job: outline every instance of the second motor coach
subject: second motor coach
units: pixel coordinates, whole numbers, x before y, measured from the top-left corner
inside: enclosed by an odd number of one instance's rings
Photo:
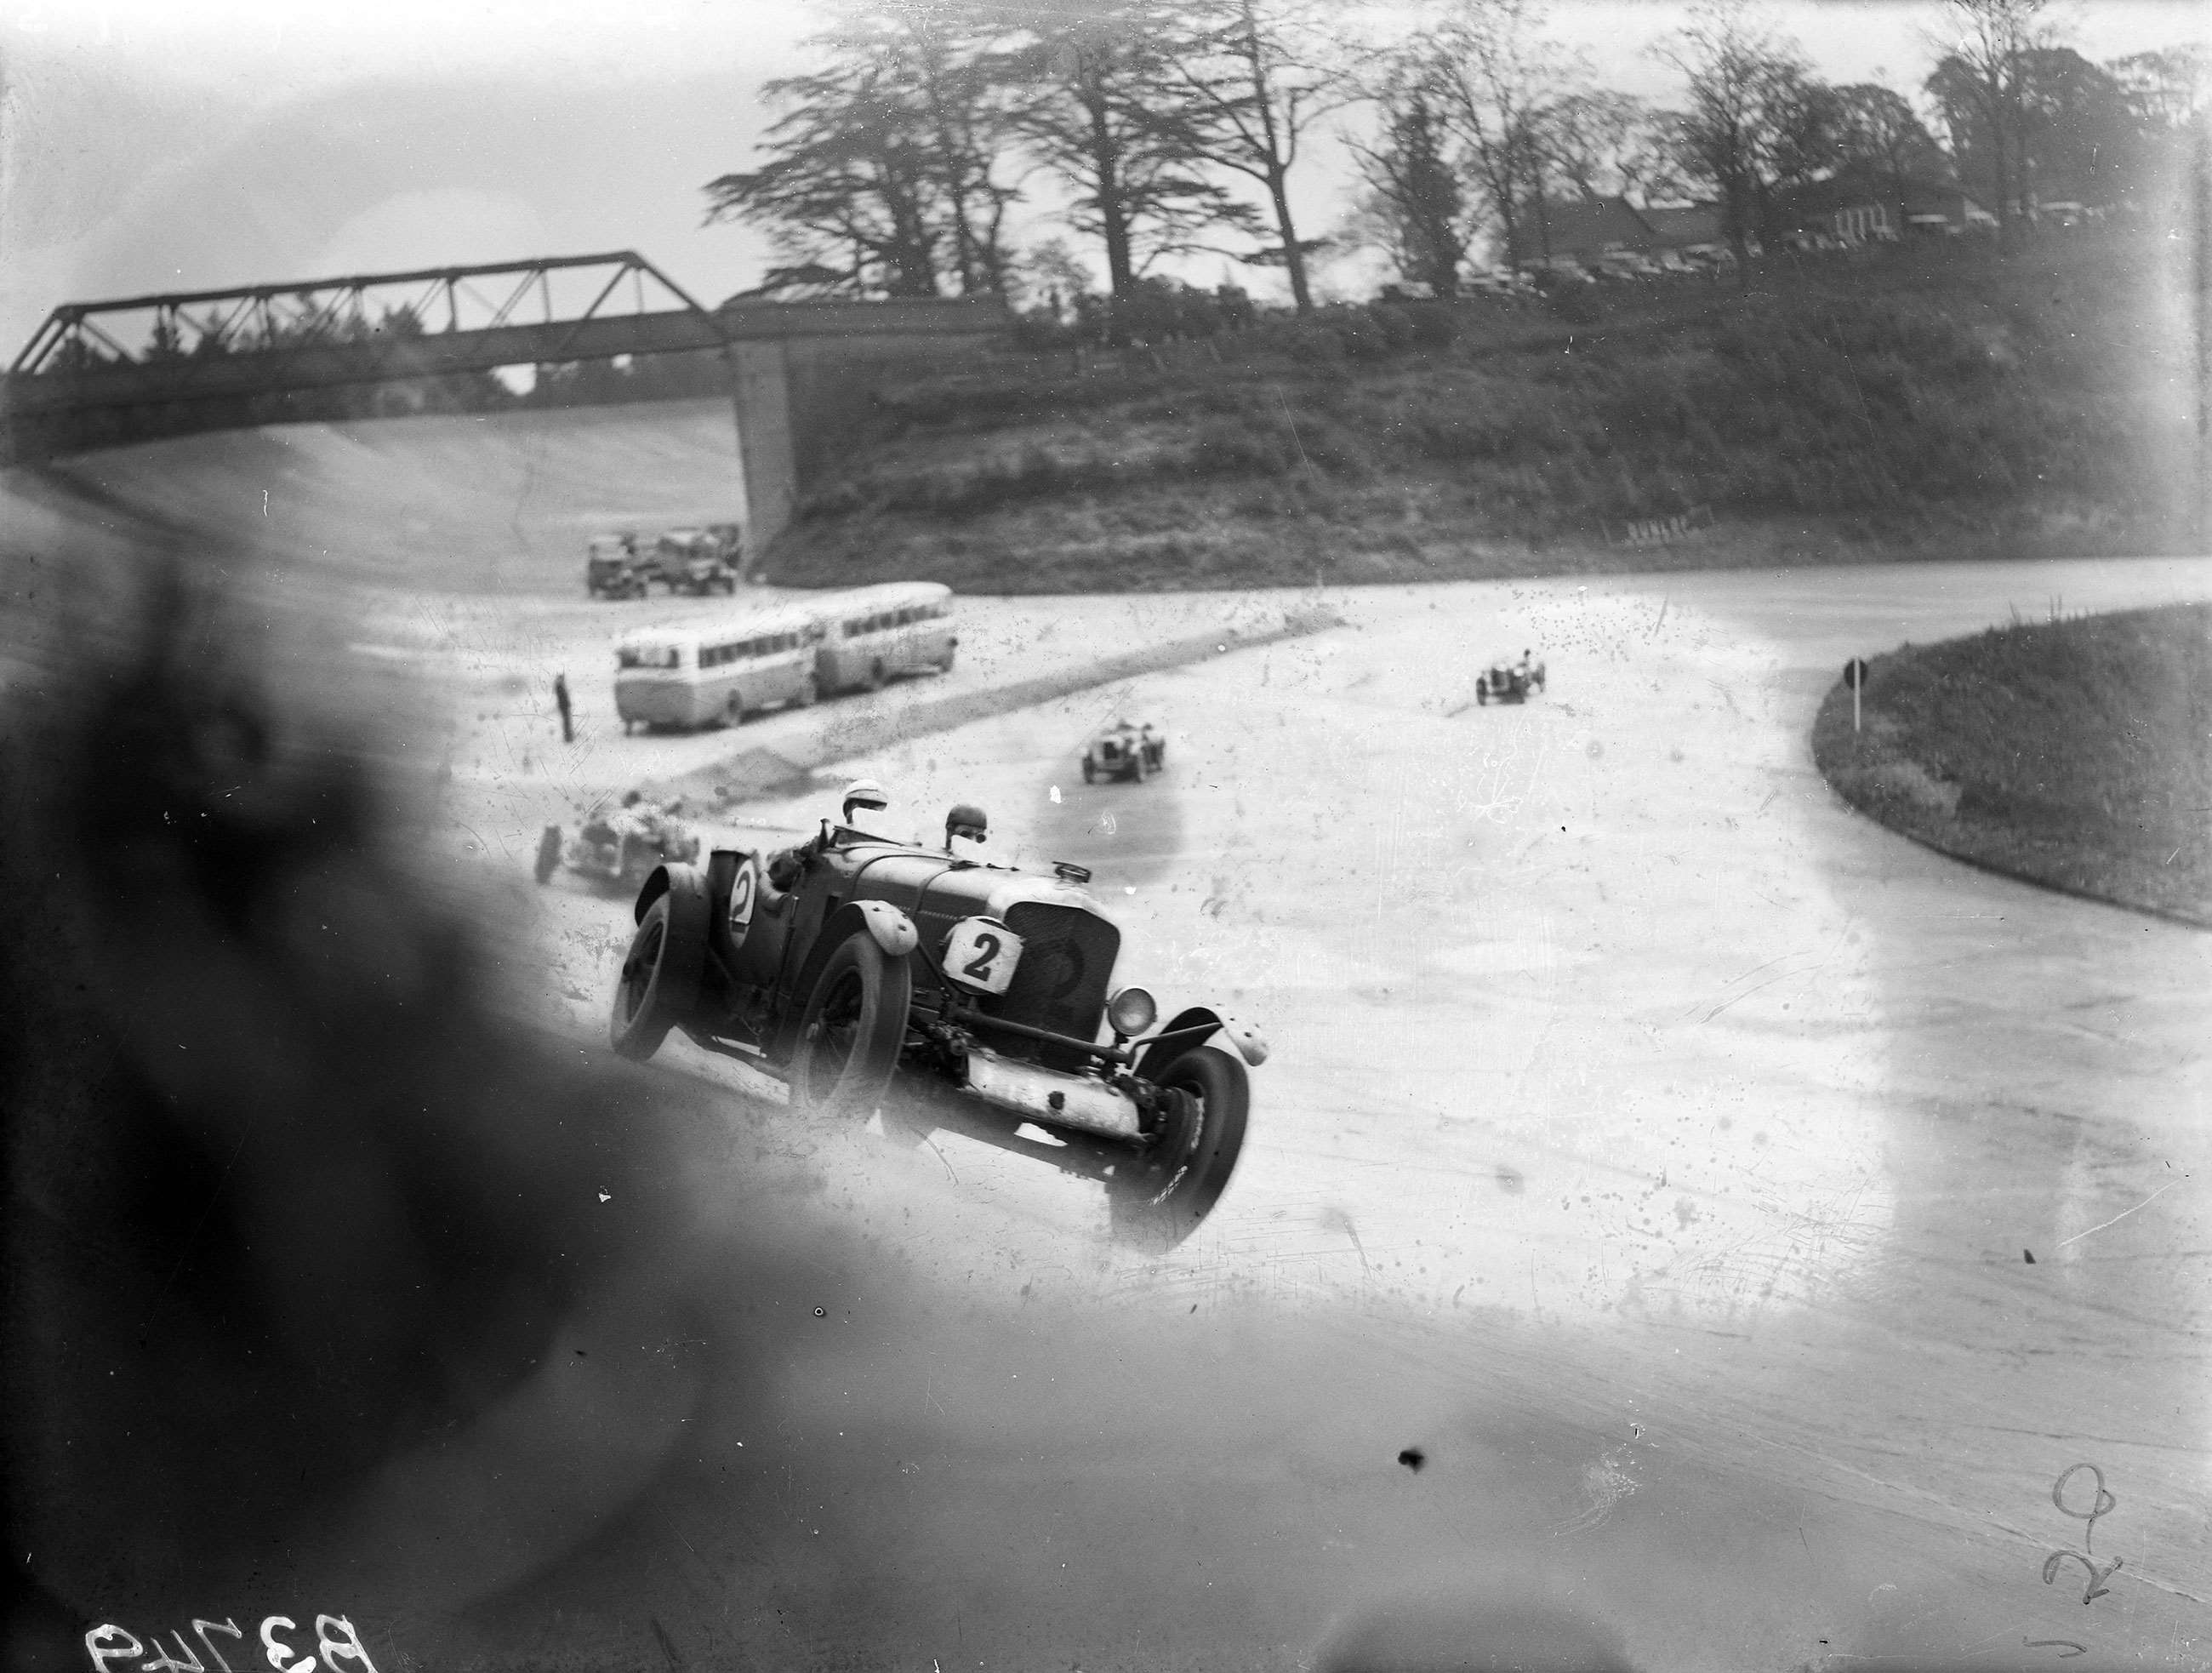
[[[950,587],[935,582],[904,582],[867,587],[824,599],[818,607],[826,634],[817,653],[817,678],[823,692],[879,688],[889,678],[931,671],[947,671],[952,666],[957,648]]]

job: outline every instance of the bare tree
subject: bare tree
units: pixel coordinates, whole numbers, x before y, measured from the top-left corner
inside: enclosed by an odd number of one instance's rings
[[[1583,198],[1597,198],[1626,191],[1630,169],[1622,167],[1624,158],[1632,151],[1650,118],[1644,103],[1632,96],[1601,89],[1582,89],[1566,93],[1551,103],[1541,131],[1544,147],[1551,168]]]
[[[1534,219],[1537,246],[1549,255],[1543,215],[1547,129],[1551,102],[1565,93],[1576,66],[1563,48],[1540,37],[1541,12],[1535,0],[1456,0],[1442,27],[1419,45],[1432,56],[1444,113],[1461,145],[1469,175],[1498,225],[1510,261],[1521,261],[1526,253],[1523,220]]]
[[[1950,110],[1969,113],[1987,142],[1977,149],[1988,169],[2001,252],[2014,248],[2025,126],[2022,109],[2027,56],[2051,41],[2045,15],[2051,0],[1946,0],[1946,25],[1933,42],[1943,56],[1927,87]],[[1951,136],[1954,154],[1966,136],[1954,130]]]
[[[1202,140],[1201,153],[1208,161],[1252,178],[1266,191],[1279,241],[1266,260],[1280,259],[1286,270],[1297,312],[1308,313],[1312,306],[1305,260],[1311,246],[1298,240],[1288,195],[1288,175],[1298,159],[1301,142],[1316,124],[1356,96],[1347,70],[1352,58],[1326,24],[1331,13],[1316,0],[1200,0],[1186,12],[1178,73],[1197,105],[1214,118]]]
[[[1733,0],[1700,7],[1662,52],[1687,78],[1689,99],[1678,131],[1682,160],[1687,172],[1711,183],[1720,195],[1723,227],[1747,283],[1750,236],[1766,228],[1770,192],[1777,183],[1810,173],[1820,147],[1818,114],[1820,88],[1808,76],[1793,46],[1759,28]]]
[[[1612,160],[1623,193],[1646,205],[1689,195],[1689,184],[1682,167],[1680,132],[1684,119],[1680,112],[1647,107]]]

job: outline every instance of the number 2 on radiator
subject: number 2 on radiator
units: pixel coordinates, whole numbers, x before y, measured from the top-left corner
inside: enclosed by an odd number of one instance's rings
[[[1021,938],[994,920],[970,917],[956,925],[948,938],[942,968],[960,982],[995,995],[1006,992],[1024,948]]]

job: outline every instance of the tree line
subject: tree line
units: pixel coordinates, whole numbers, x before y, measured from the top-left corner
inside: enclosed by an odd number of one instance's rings
[[[1918,182],[1957,185],[1994,214],[2002,246],[2058,186],[2085,201],[2111,202],[2144,182],[2204,116],[2207,59],[2193,45],[2094,64],[2062,40],[2047,0],[1952,0],[1919,103],[1876,82],[1832,86],[1741,0],[1709,0],[1660,45],[1686,88],[1680,108],[1663,108],[1596,85],[1582,58],[1547,36],[1537,0],[1448,0],[1421,28],[1387,42],[1355,34],[1325,0],[948,0],[911,5],[842,0],[812,45],[819,68],[763,88],[776,118],[759,142],[757,166],[708,182],[707,220],[763,226],[782,258],[751,295],[913,296],[998,293],[1073,299],[1103,265],[1109,303],[1133,302],[1159,263],[1205,252],[1283,271],[1297,312],[1313,308],[1312,260],[1322,248],[1353,241],[1385,249],[1404,277],[1455,295],[1474,251],[1488,240],[1513,259],[1540,244],[1550,204],[1618,195],[1644,204],[1688,199],[1712,204],[1738,257],[1770,234],[1790,190],[1853,168],[1903,194]],[[1297,223],[1289,184],[1334,119],[1357,167],[1355,195],[1324,237]],[[1085,261],[1060,238],[1016,250],[1012,223],[1033,181],[1048,186],[1057,218],[1089,251]]]

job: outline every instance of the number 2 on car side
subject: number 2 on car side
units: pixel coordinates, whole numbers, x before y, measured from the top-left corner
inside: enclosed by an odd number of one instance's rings
[[[970,917],[958,922],[950,933],[941,966],[947,974],[964,984],[992,995],[1003,995],[1011,984],[1024,947],[1023,939],[997,920],[985,917]]]

